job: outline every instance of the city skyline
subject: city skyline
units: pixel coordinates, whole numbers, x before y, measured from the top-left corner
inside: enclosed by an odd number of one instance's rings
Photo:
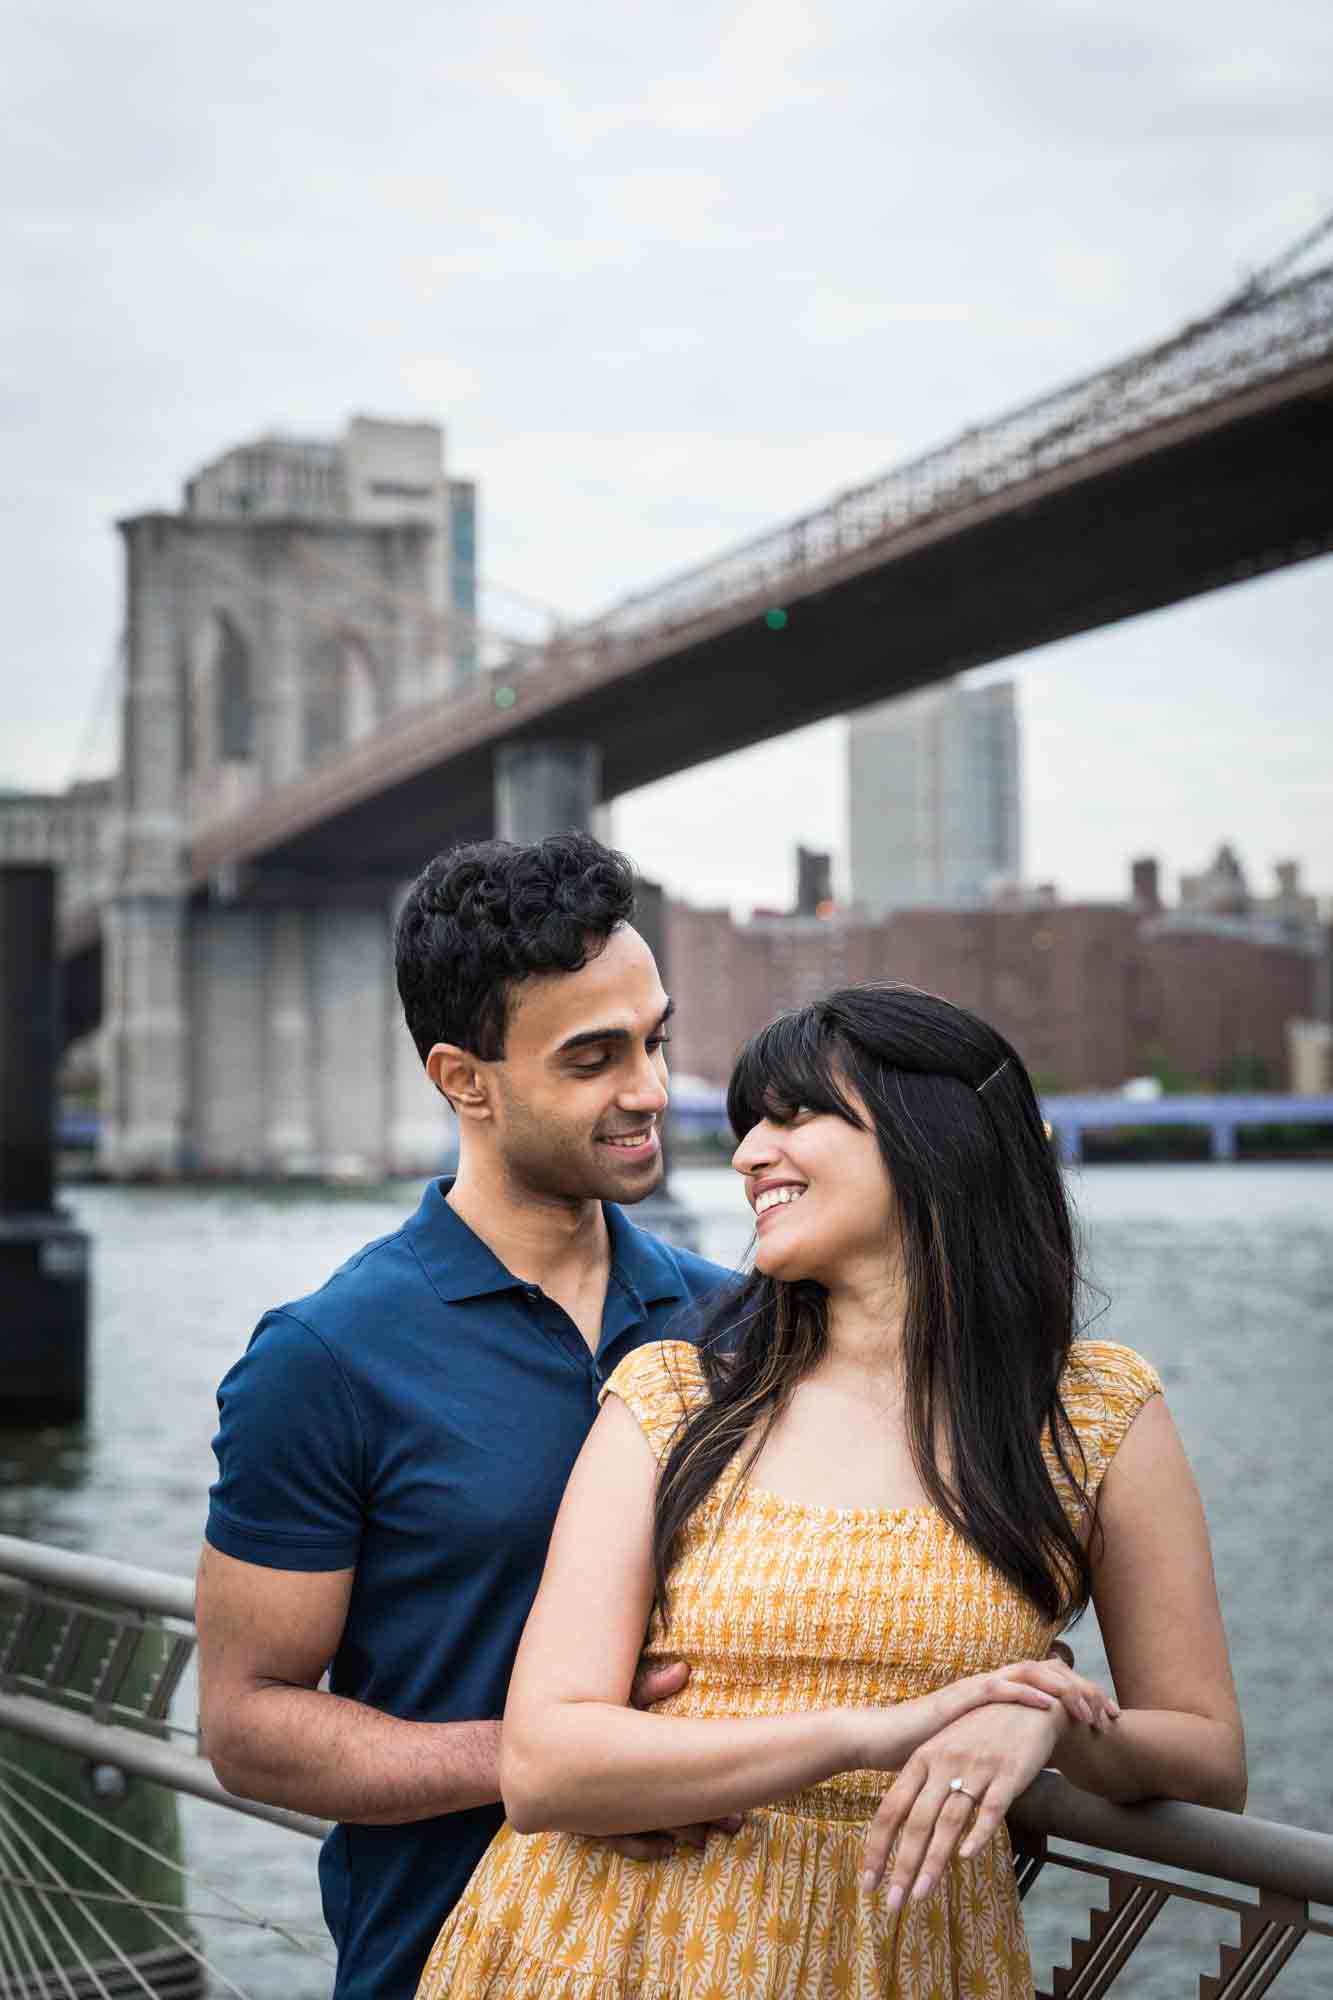
[[[890,23],[865,0],[838,0],[815,19],[793,1],[677,13],[668,32],[595,3],[580,38],[537,9],[456,11],[445,38],[431,9],[392,0],[375,48],[304,0],[238,35],[234,16],[183,23],[157,0],[114,20],[79,1],[20,23],[1,91],[14,197],[3,224],[13,282],[3,342],[8,453],[9,643],[0,677],[0,779],[41,788],[62,786],[99,747],[86,733],[120,618],[115,517],[175,502],[182,477],[236,440],[269,428],[330,435],[356,410],[444,423],[450,460],[488,494],[481,555],[491,622],[510,623],[505,585],[577,617],[1204,314],[1326,209],[1333,17],[1313,0],[1276,0],[1259,31],[1239,0],[1067,11],[1044,2],[1007,26],[976,0]],[[1083,894],[1116,893],[1128,853],[1151,849],[1189,869],[1229,837],[1257,871],[1291,852],[1325,893],[1333,884],[1325,742],[1333,735],[1333,565],[1326,560],[1011,661],[1027,730],[1028,871]],[[836,723],[620,801],[619,836],[645,869],[706,898],[769,903],[786,890],[786,850],[799,839],[845,852]]]

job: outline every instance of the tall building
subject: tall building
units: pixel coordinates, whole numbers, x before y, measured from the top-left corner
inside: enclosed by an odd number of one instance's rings
[[[956,682],[898,699],[852,716],[848,735],[851,900],[873,919],[903,908],[983,906],[997,882],[1019,880],[1022,870],[1018,726],[1014,682],[1004,681],[969,689]]]

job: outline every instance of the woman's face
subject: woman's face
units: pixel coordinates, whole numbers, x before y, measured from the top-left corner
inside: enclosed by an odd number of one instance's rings
[[[813,1278],[835,1289],[858,1278],[881,1279],[896,1247],[893,1189],[869,1121],[859,1129],[836,1115],[798,1109],[789,1121],[767,1117],[748,1132],[733,1155],[733,1166],[743,1175],[756,1222],[755,1269],[787,1282]],[[853,1090],[845,1089],[850,1106],[864,1117],[863,1105]]]

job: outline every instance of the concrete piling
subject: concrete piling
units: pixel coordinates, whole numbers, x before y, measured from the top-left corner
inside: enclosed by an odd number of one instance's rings
[[[0,1423],[18,1425],[81,1421],[86,1412],[87,1391],[88,1238],[54,1201],[55,1085],[59,1034],[55,936],[55,872],[51,866],[0,865]]]

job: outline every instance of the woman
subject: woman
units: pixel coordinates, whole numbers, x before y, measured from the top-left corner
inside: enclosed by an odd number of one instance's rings
[[[1011,1045],[969,1013],[901,986],[846,989],[764,1028],[743,1050],[728,1093],[736,1156],[757,1221],[753,1272],[698,1339],[642,1347],[617,1367],[566,1495],[510,1686],[500,1774],[509,1818],[435,1945],[419,2000],[502,1995],[569,2000],[898,1995],[1014,2000],[1033,1991],[1003,1813],[1044,1765],[1119,1801],[1164,1795],[1240,1809],[1245,1789],[1243,1742],[1198,1495],[1151,1366],[1124,1346],[1074,1337],[1076,1272],[1067,1202],[1028,1076]],[[1122,1710],[1043,1654],[1090,1600],[1096,1604]],[[597,1837],[744,1813],[743,1830],[649,1864],[619,1859]],[[689,1684],[650,1714],[625,1706],[647,1631],[647,1657],[688,1659]]]

